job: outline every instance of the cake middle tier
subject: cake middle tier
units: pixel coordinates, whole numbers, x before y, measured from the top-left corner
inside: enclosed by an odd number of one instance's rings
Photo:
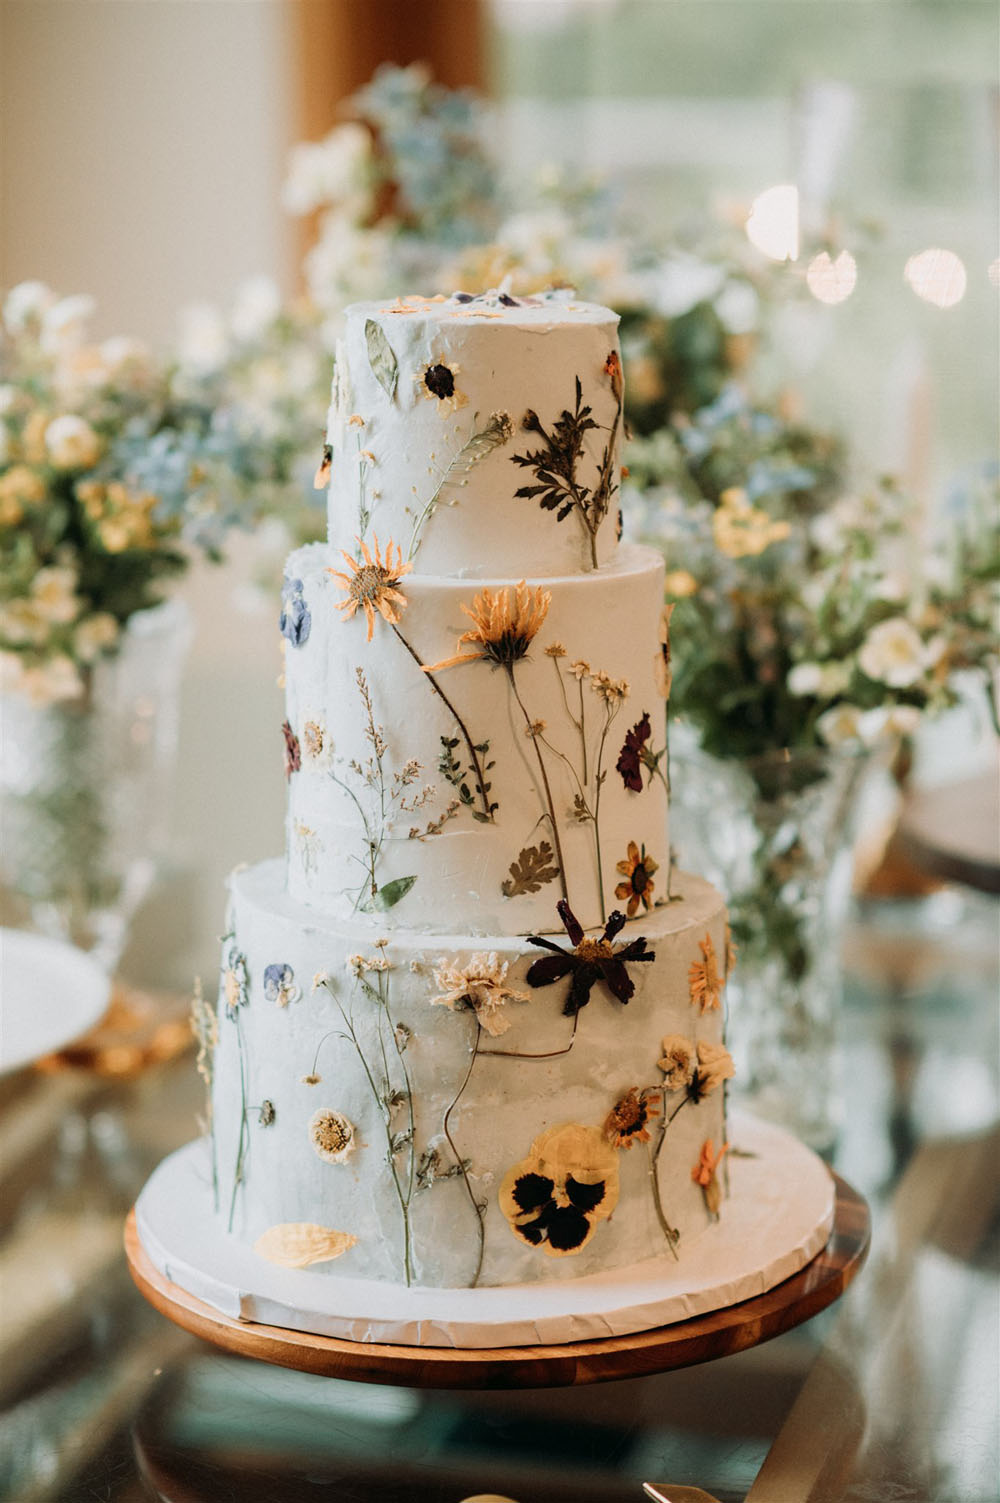
[[[667,893],[668,852],[664,701],[666,650],[662,613],[662,560],[653,550],[629,545],[596,573],[529,582],[405,576],[386,597],[366,600],[350,567],[328,546],[314,543],[289,557],[285,584],[287,832],[288,886],[291,896],[338,917],[371,915],[373,925],[496,935],[558,931],[561,898],[585,927],[599,926],[616,907],[632,917],[662,902]]]

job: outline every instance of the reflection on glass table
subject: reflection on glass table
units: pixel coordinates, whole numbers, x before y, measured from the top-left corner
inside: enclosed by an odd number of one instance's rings
[[[137,1503],[153,1500],[258,1503],[331,1499],[452,1503],[489,1493],[524,1503],[644,1500],[643,1484],[688,1503],[695,1487],[724,1503],[860,1503],[893,1498],[913,1503],[991,1503],[997,1494],[998,1122],[996,906],[986,897],[946,889],[919,904],[869,906],[850,928],[840,1074],[842,1125],[833,1164],[871,1203],[875,1231],[869,1263],[841,1301],[809,1324],[760,1347],[704,1366],[642,1379],[572,1389],[467,1393],[376,1387],[314,1377],[216,1353],[157,1316],[130,1286],[121,1251],[121,1218],[153,1165],[190,1136],[200,1088],[188,1058],[154,1066],[129,1082],[23,1072],[4,1083],[0,1104],[4,1149],[0,1164],[2,1331],[0,1338],[0,1496],[12,1503]]]

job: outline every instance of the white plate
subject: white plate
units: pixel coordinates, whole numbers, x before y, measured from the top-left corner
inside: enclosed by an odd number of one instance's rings
[[[107,1008],[110,995],[110,978],[89,955],[63,942],[29,932],[0,927],[0,1073],[12,1072],[70,1043],[99,1020]]]

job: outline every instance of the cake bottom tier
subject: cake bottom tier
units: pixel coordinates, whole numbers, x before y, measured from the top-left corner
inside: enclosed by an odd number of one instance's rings
[[[726,1216],[725,1081],[730,1065],[722,1041],[727,937],[724,901],[707,883],[688,875],[675,878],[673,899],[606,938],[599,933],[534,946],[526,936],[494,940],[396,930],[359,953],[351,929],[291,900],[283,889],[283,863],[274,860],[233,874],[219,1003],[200,1064],[212,1082],[211,1174],[219,1224],[270,1263],[348,1278],[445,1288],[565,1281],[662,1257],[681,1270],[712,1221]]]

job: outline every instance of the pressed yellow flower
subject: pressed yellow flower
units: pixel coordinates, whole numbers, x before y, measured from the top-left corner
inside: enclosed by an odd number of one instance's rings
[[[692,963],[689,969],[689,991],[692,1004],[697,1005],[702,1013],[719,1008],[721,1001],[721,995],[725,987],[725,977],[720,973],[713,943],[710,935],[706,934],[704,940],[699,941],[699,948],[702,952],[703,960]]]
[[[310,1141],[315,1152],[323,1160],[330,1163],[340,1163],[346,1160],[355,1147],[355,1127],[342,1113],[329,1109],[319,1109],[310,1121],[308,1129]]]
[[[543,648],[546,655],[556,659],[561,658],[566,656],[566,649],[561,642],[556,641]]]
[[[647,1123],[651,1117],[659,1114],[660,1107],[654,1096],[632,1087],[616,1104],[607,1118],[603,1129],[605,1140],[615,1148],[630,1149],[633,1143],[651,1141]]]
[[[617,863],[617,871],[627,879],[616,886],[615,895],[620,900],[627,900],[627,915],[630,919],[635,915],[641,902],[647,911],[651,905],[651,895],[654,888],[653,875],[658,869],[658,863],[646,854],[644,844],[639,848],[635,842],[628,842],[627,859]]]
[[[476,596],[471,607],[462,603],[461,608],[473,623],[473,627],[460,636],[458,644],[471,643],[480,650],[470,653],[460,653],[433,665],[425,666],[424,672],[432,672],[462,663],[481,661],[508,668],[526,656],[529,646],[544,622],[551,600],[551,592],[540,586],[531,589],[523,579],[515,588],[513,604],[507,586],[496,592],[486,589]]]
[[[668,1035],[663,1038],[661,1043],[662,1055],[658,1063],[660,1069],[665,1075],[665,1087],[673,1092],[687,1087],[693,1075],[695,1058],[695,1048],[692,1041],[680,1035]]]
[[[378,539],[375,535],[373,551],[358,537],[361,558],[357,559],[342,550],[342,555],[352,572],[347,574],[328,567],[327,572],[347,586],[347,598],[336,603],[336,608],[344,612],[344,620],[352,618],[359,608],[363,609],[367,620],[367,641],[372,641],[376,609],[389,624],[396,625],[407,602],[405,596],[396,587],[403,576],[412,570],[412,564],[403,562],[401,550],[391,539],[387,543],[384,559],[380,552]]]
[[[704,1095],[714,1090],[725,1081],[733,1078],[735,1071],[731,1055],[724,1045],[711,1043],[707,1041],[698,1041],[697,1048],[699,1067],[698,1071],[700,1094]]]

